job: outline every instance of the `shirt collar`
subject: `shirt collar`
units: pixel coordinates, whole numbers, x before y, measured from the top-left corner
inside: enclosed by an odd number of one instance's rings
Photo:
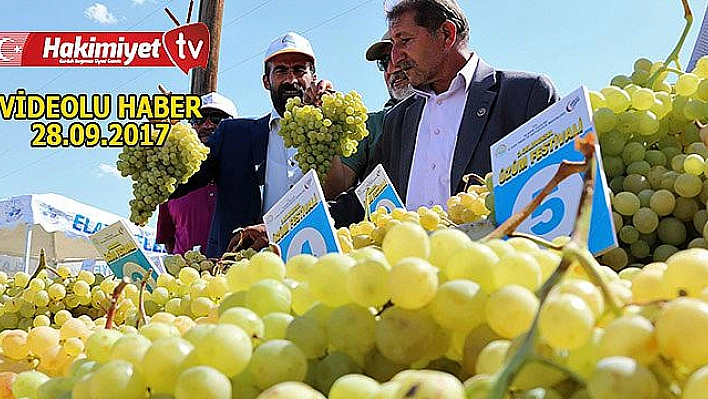
[[[459,85],[463,85],[465,92],[467,92],[472,81],[478,65],[479,59],[478,55],[474,51],[465,64],[458,72],[455,77],[451,82],[449,88],[444,92],[449,92],[453,91],[459,87]],[[418,95],[428,98],[437,95],[427,86],[422,89],[413,88],[413,92]]]
[[[269,128],[272,130],[274,126],[274,123],[279,123],[280,119],[282,119],[280,115],[278,113],[274,108],[272,108],[270,113],[269,120]]]

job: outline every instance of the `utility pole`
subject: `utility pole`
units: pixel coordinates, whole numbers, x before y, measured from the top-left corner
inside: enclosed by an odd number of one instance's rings
[[[219,55],[221,32],[223,18],[224,0],[200,0],[199,13],[199,21],[207,25],[210,33],[210,50],[207,69],[195,68],[192,70],[191,83],[191,94],[202,95],[216,90],[217,86]]]

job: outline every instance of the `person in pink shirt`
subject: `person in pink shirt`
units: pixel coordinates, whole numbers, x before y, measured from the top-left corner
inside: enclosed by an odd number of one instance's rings
[[[156,242],[164,244],[169,254],[182,254],[196,246],[200,246],[203,253],[206,248],[213,212],[216,202],[216,185],[211,183],[184,196],[170,200],[160,205],[157,224]],[[236,107],[230,99],[216,92],[212,92],[201,97],[200,117],[190,121],[203,144],[215,130],[221,120],[238,117]]]

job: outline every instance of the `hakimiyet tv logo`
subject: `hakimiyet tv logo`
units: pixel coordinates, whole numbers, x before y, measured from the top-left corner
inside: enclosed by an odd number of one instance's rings
[[[121,67],[132,66],[155,67],[176,66],[185,73],[198,66],[205,68],[208,63],[210,48],[210,34],[207,26],[202,23],[189,23],[191,5],[186,25],[181,25],[167,9],[165,10],[178,27],[166,32],[0,32],[0,67],[26,66],[41,67]]]

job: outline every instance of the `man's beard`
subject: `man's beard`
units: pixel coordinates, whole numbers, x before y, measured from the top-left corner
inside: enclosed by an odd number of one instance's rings
[[[387,87],[390,95],[394,100],[400,101],[406,98],[412,93],[412,89],[404,72],[400,70],[398,70],[391,74],[387,83]],[[405,81],[405,84],[402,84],[402,81]]]
[[[285,111],[285,106],[289,98],[300,97],[298,98],[302,99],[304,95],[304,91],[300,84],[296,82],[297,83],[282,83],[276,90],[270,89],[271,99],[274,107],[280,116],[283,116]]]

